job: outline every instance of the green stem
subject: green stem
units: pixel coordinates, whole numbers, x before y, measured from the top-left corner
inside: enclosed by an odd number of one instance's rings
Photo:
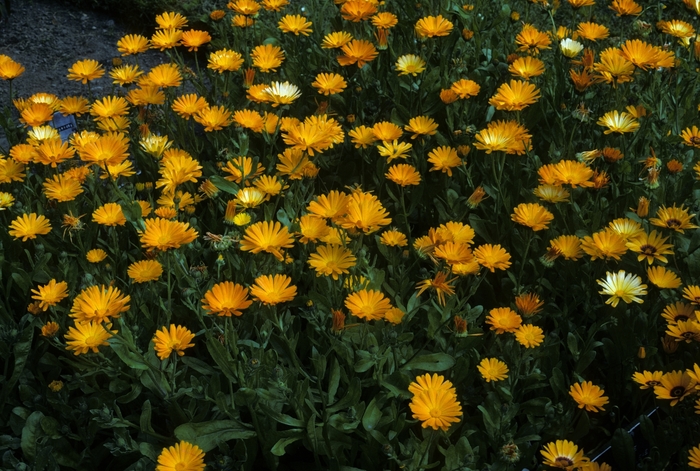
[[[534,236],[534,231],[529,229],[528,240],[527,238],[526,248],[523,257],[521,261],[520,269],[518,277],[518,289],[520,290],[522,286],[521,281],[522,283],[522,277],[524,273],[524,269],[526,262],[527,264],[528,259],[527,259],[531,243]]]

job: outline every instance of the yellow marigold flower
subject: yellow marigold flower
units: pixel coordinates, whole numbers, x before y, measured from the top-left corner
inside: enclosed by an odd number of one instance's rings
[[[695,468],[700,468],[700,445],[694,447],[689,450],[688,459],[688,466]],[[696,401],[696,414],[699,407]]]
[[[689,344],[691,341],[700,342],[700,323],[693,320],[685,321],[679,320],[674,324],[668,324],[667,327],[666,335],[673,338],[677,342],[684,341]]]
[[[0,192],[0,211],[2,211],[12,206],[13,206],[14,202],[15,201],[13,196],[9,193],[5,192]]]
[[[488,269],[493,273],[496,269],[505,270],[511,266],[510,258],[511,258],[510,254],[499,245],[484,244],[474,250],[474,256],[480,265]]]
[[[217,71],[220,74],[226,71],[236,71],[240,69],[244,61],[240,53],[227,49],[223,49],[211,53],[209,56],[207,68]]]
[[[110,331],[111,323],[106,324],[103,328],[101,321],[94,321],[84,322],[76,321],[75,327],[69,327],[68,331],[65,336],[67,346],[66,350],[73,350],[75,355],[85,354],[89,352],[98,353],[100,346],[109,346],[107,339],[117,332],[115,331]]]
[[[220,317],[224,316],[229,317],[233,315],[238,317],[242,315],[242,310],[246,309],[253,303],[248,297],[249,289],[240,285],[227,280],[216,284],[206,292],[202,301],[202,308],[210,315],[216,314]]]
[[[579,37],[595,42],[600,39],[605,39],[609,37],[609,30],[606,26],[602,25],[592,22],[583,22],[578,25],[577,30]]]
[[[389,12],[379,12],[371,18],[371,24],[379,29],[388,29],[392,28],[398,24],[398,18],[393,13]]]
[[[570,193],[564,188],[560,186],[554,185],[539,185],[533,192],[539,199],[552,203],[566,202],[569,201]]]
[[[648,371],[644,371],[642,372],[635,372],[632,377],[633,381],[634,381],[640,385],[640,389],[649,389],[661,384],[661,379],[663,375],[663,371],[656,371],[652,372]]]
[[[326,245],[317,247],[316,252],[311,254],[308,261],[309,266],[316,270],[317,276],[332,276],[334,280],[338,280],[339,274],[349,274],[348,268],[354,267],[356,263],[356,258],[349,249],[336,245]]]
[[[619,261],[621,256],[627,252],[627,248],[625,239],[611,229],[607,228],[592,235],[584,237],[581,243],[581,248],[594,260],[599,258],[604,259],[614,258]]]
[[[567,0],[570,5],[574,8],[577,9],[586,6],[591,6],[595,5],[595,0]]]
[[[45,235],[49,233],[52,228],[48,220],[42,215],[38,215],[34,213],[27,214],[25,213],[11,222],[9,226],[10,229],[8,233],[16,239],[21,238],[24,243],[29,239],[35,239],[37,235]]]
[[[267,96],[267,101],[271,103],[274,108],[280,105],[286,105],[291,103],[301,96],[301,92],[297,86],[286,81],[284,82],[274,82],[263,90],[263,94]]]
[[[138,65],[126,65],[118,67],[112,69],[109,74],[112,79],[113,77],[113,83],[123,86],[133,83],[141,76],[143,75],[143,71],[139,69]],[[85,103],[87,104],[87,100]]]
[[[197,160],[188,155],[175,155],[171,157],[163,156],[159,170],[161,177],[155,184],[156,188],[163,188],[163,192],[170,193],[174,192],[177,186],[183,183],[190,182],[196,183],[197,179],[202,176],[202,167]]]
[[[430,16],[421,19],[416,23],[415,28],[416,33],[419,38],[431,37],[440,37],[449,35],[453,28],[453,23],[446,19],[441,15],[436,16],[438,17]]]
[[[637,296],[647,295],[647,285],[643,284],[640,276],[621,270],[616,273],[607,272],[605,280],[597,280],[597,283],[604,289],[598,293],[611,296],[606,300],[606,304],[610,304],[615,308],[621,299],[628,304],[632,302],[643,303],[643,299]]]
[[[368,0],[348,0],[342,4],[340,11],[343,19],[354,22],[359,22],[368,19],[377,12],[377,7],[376,2]]]
[[[524,24],[522,30],[516,37],[515,41],[518,46],[518,51],[525,52],[531,55],[537,55],[543,49],[549,49],[551,44],[551,38],[545,33],[541,32],[531,24]]]
[[[134,283],[143,283],[158,280],[163,272],[163,266],[156,260],[145,260],[131,263],[127,270],[128,277],[132,279]]]
[[[598,386],[589,381],[583,381],[585,382],[573,384],[570,389],[569,393],[577,403],[580,409],[586,408],[585,409],[590,412],[598,412],[602,410],[605,410],[603,406],[609,403],[608,398],[609,397],[603,396],[604,392],[605,391]]]
[[[349,137],[351,138],[351,142],[355,145],[355,148],[366,148],[377,140],[374,133],[373,128],[362,125],[354,128],[348,132]]]
[[[673,254],[673,245],[664,243],[668,238],[663,237],[654,230],[649,234],[643,233],[627,242],[627,247],[634,252],[639,253],[638,257],[638,261],[646,260],[648,264],[652,264],[656,260],[665,263],[669,262],[664,255],[669,254]]]
[[[658,287],[662,289],[674,289],[680,287],[682,283],[680,278],[673,272],[663,267],[649,267],[647,270],[647,274],[650,282]]]
[[[408,245],[407,237],[401,232],[395,229],[390,229],[383,232],[380,238],[380,243],[387,246],[395,247],[404,247]]]
[[[34,103],[23,110],[20,114],[20,121],[24,123],[26,126],[33,127],[40,126],[53,119],[54,110],[51,106],[45,103]]]
[[[340,48],[343,54],[336,57],[336,59],[341,66],[347,66],[356,64],[358,68],[362,68],[367,63],[372,61],[378,56],[378,52],[373,44],[370,41],[353,39]]]
[[[515,299],[515,303],[518,310],[524,316],[528,317],[542,311],[542,307],[544,304],[540,299],[538,295],[534,293],[525,293],[518,295]]]
[[[39,307],[42,311],[46,311],[51,306],[57,305],[60,301],[68,296],[68,286],[65,281],[59,282],[52,278],[47,285],[38,286],[36,290],[32,289],[31,292],[35,294],[31,297],[39,302]]]
[[[122,294],[118,288],[111,286],[99,285],[101,286],[91,286],[81,291],[74,301],[69,315],[77,320],[75,322],[84,322],[93,321],[99,323],[111,320],[109,318],[119,318],[121,313],[129,310],[130,296]]]
[[[531,141],[531,136],[526,129],[515,121],[503,121],[499,120],[487,123],[487,128],[478,132],[475,138],[474,146],[478,149],[484,150],[488,154],[500,151],[510,154],[523,155],[532,148]]]
[[[196,239],[198,235],[197,231],[187,223],[180,222],[159,218],[149,218],[144,220],[145,230],[140,233],[140,239],[142,246],[149,251],[158,250],[164,251],[169,249],[178,248],[182,245],[190,243]]]
[[[414,185],[419,185],[421,181],[420,173],[412,165],[406,164],[398,164],[389,168],[388,172],[385,175],[386,178],[403,187]]]
[[[500,308],[495,308],[490,310],[485,322],[491,326],[489,330],[495,330],[497,334],[502,334],[508,332],[514,332],[522,325],[522,318],[509,307],[504,307]]]
[[[145,36],[133,34],[134,35],[127,35],[121,38],[117,43],[117,48],[122,56],[130,55],[145,52],[150,48],[149,41]]]
[[[700,304],[700,286],[694,285],[690,285],[685,287],[683,291],[684,296],[683,297],[688,300],[692,303],[696,305]]]
[[[456,395],[455,388],[449,388],[431,389],[415,394],[414,395],[409,406],[413,414],[413,418],[422,421],[422,428],[431,427],[434,431],[439,429],[446,431],[450,428],[451,424],[459,422],[463,414],[460,403],[456,399]]]
[[[486,198],[486,194],[484,189],[482,186],[478,186],[472,193],[468,199],[467,202],[470,208],[474,209]]]
[[[426,62],[419,56],[412,54],[407,54],[399,57],[395,65],[396,69],[399,73],[398,75],[413,75],[414,77],[425,70],[426,66]]]
[[[90,59],[85,59],[74,63],[68,70],[67,78],[70,80],[79,81],[86,85],[90,81],[100,78],[104,75],[105,71],[98,61]]]
[[[616,12],[618,17],[630,15],[636,16],[640,15],[642,11],[642,7],[638,4],[632,0],[614,0],[609,7]]]
[[[317,75],[315,80],[312,84],[313,87],[318,89],[318,93],[328,96],[342,92],[347,87],[347,83],[341,75],[332,73],[322,73]]]
[[[203,471],[205,468],[204,459],[205,453],[197,446],[184,441],[181,441],[168,448],[164,448],[158,458],[158,464],[155,471]]]
[[[556,440],[556,442],[551,442],[545,445],[544,449],[540,451],[544,459],[543,464],[557,468],[562,468],[568,470],[573,470],[589,463],[589,459],[584,456],[583,450],[579,450],[577,446],[573,442],[566,440]]]
[[[565,38],[560,41],[560,50],[562,51],[563,55],[569,58],[575,58],[583,49],[583,45],[577,41],[573,40],[569,38]]]
[[[465,79],[461,79],[457,81],[452,83],[450,90],[456,94],[460,99],[467,99],[473,96],[477,96],[480,90],[481,86],[472,80]]]
[[[670,68],[674,66],[675,61],[673,52],[668,52],[637,39],[633,40],[628,40],[620,46],[621,51],[621,55],[638,67],[642,69],[663,67]]]
[[[253,66],[257,68],[262,72],[266,73],[271,71],[276,72],[278,67],[281,65],[285,57],[284,53],[280,47],[270,44],[255,46],[250,55],[253,62]]]
[[[118,203],[107,203],[94,211],[92,215],[92,219],[93,221],[106,226],[110,226],[125,225],[126,220],[121,207]]]
[[[191,342],[194,338],[194,334],[185,327],[178,325],[170,325],[169,329],[165,326],[156,331],[155,335],[152,340],[154,344],[154,349],[161,360],[167,359],[174,350],[178,356],[184,356],[184,350],[195,345]]]
[[[155,19],[158,26],[156,27],[159,29],[178,29],[188,26],[188,19],[179,13],[173,12],[165,12],[160,15],[157,15]]]
[[[182,33],[182,45],[188,48],[188,51],[198,51],[199,47],[205,44],[210,42],[212,39],[209,33],[205,31],[195,30],[189,30]]]
[[[440,93],[440,98],[443,103],[448,104],[452,103],[458,100],[459,96],[451,89],[442,89]]]
[[[311,27],[313,22],[308,21],[307,18],[301,15],[287,15],[282,17],[278,24],[278,28],[284,33],[293,33],[298,36],[300,33],[307,37],[312,31]]]
[[[223,106],[207,106],[194,115],[194,120],[203,125],[206,132],[218,131],[230,125],[232,121],[231,118],[232,113]]]
[[[53,178],[45,180],[43,184],[45,194],[48,200],[53,200],[61,202],[73,201],[77,196],[83,192],[80,182],[68,176],[63,174],[59,175],[54,175]]]
[[[368,320],[375,320],[382,319],[387,311],[392,307],[389,300],[384,296],[382,292],[373,290],[362,289],[348,295],[344,303],[353,315],[360,318]]]
[[[296,297],[297,289],[295,285],[290,286],[291,278],[286,275],[279,274],[275,275],[263,275],[256,278],[254,285],[249,289],[252,296],[262,303],[268,305],[274,305],[292,300]]]
[[[539,204],[533,204],[521,203],[514,210],[514,214],[510,215],[512,220],[517,223],[531,228],[535,231],[539,231],[547,228],[549,224],[554,218],[553,214]]]
[[[516,80],[511,80],[509,84],[502,84],[498,89],[495,95],[489,100],[489,104],[500,110],[514,111],[521,110],[534,103],[540,98],[539,90],[532,84],[528,82]]]
[[[403,132],[400,126],[393,123],[386,121],[375,123],[375,125],[372,128],[375,138],[382,141],[389,142],[397,140],[402,136]]]
[[[325,115],[315,115],[306,118],[303,123],[295,123],[285,130],[283,129],[282,137],[285,143],[294,148],[285,150],[285,155],[289,151],[304,151],[312,156],[317,152],[322,152],[344,141],[344,133],[340,125],[336,120]],[[303,160],[304,156],[301,154],[297,157]]]
[[[169,63],[170,64],[161,64],[150,70],[146,77],[150,84],[161,88],[178,87],[182,82],[182,76],[177,65]]]
[[[262,6],[268,11],[280,11],[289,4],[289,0],[262,0]]]
[[[597,124],[608,128],[603,134],[620,133],[635,132],[640,126],[638,121],[633,116],[626,112],[619,113],[617,110],[606,113],[598,120]]]
[[[509,370],[505,363],[495,358],[483,358],[477,367],[478,370],[486,382],[499,381],[507,379]]]
[[[383,141],[382,145],[377,146],[377,149],[380,155],[387,158],[387,163],[389,163],[393,160],[399,158],[406,159],[410,150],[413,148],[412,144],[408,143],[399,142],[397,139],[392,142],[388,141]]]
[[[522,324],[515,332],[516,341],[527,348],[534,348],[540,345],[544,340],[543,330],[539,327],[531,324]]]
[[[0,60],[0,79],[5,80],[12,80],[24,73],[25,69],[22,65],[13,60],[9,58],[5,60]]]
[[[13,181],[17,181],[21,182],[24,181],[25,174],[23,173],[25,169],[25,165],[21,163],[17,162],[12,159],[3,159],[0,155],[0,183],[9,183]],[[54,156],[52,154],[50,162],[54,167],[57,162],[65,159],[63,158],[66,154],[61,153],[59,149],[58,155]],[[37,161],[48,164],[42,157],[38,157]]]
[[[56,168],[58,163],[71,159],[75,154],[75,149],[69,146],[67,142],[63,142],[59,138],[55,139],[51,139],[43,141],[36,149],[37,153],[34,162],[49,165],[53,168]],[[9,160],[8,163],[13,164]],[[7,173],[7,169],[5,169],[5,173]],[[4,163],[1,160],[0,163]]]
[[[431,118],[424,116],[418,116],[410,119],[408,124],[403,128],[408,132],[413,133],[410,139],[415,139],[420,136],[427,135],[435,135],[437,132],[438,124]]]
[[[688,214],[688,211],[682,205],[679,209],[675,205],[670,208],[663,206],[657,210],[656,218],[650,218],[649,221],[656,226],[672,229],[683,234],[685,229],[697,229],[698,226],[690,223],[691,218],[695,217],[695,214]]]
[[[661,384],[654,386],[654,392],[658,400],[659,399],[671,400],[670,405],[674,406],[679,402],[689,395],[695,392],[696,383],[686,371],[672,371],[663,375],[661,379]]]
[[[266,221],[260,221],[248,227],[241,241],[240,249],[244,251],[250,251],[255,254],[259,253],[263,251],[272,254],[280,261],[284,259],[281,249],[293,247],[293,238],[289,233],[287,227],[278,222]]]
[[[353,38],[351,34],[346,32],[340,31],[342,32],[335,32],[327,34],[323,39],[321,47],[328,49],[338,49],[349,43]]]
[[[41,334],[42,336],[48,338],[53,338],[56,334],[60,328],[60,327],[56,322],[50,321],[51,322],[47,322],[43,327],[42,325]]]
[[[438,303],[442,306],[446,304],[445,296],[450,296],[454,295],[454,288],[452,284],[457,278],[448,279],[449,272],[436,272],[434,279],[426,279],[416,284],[416,288],[419,292],[415,296],[419,296],[429,288],[435,290],[438,299]]]
[[[539,59],[528,56],[518,58],[518,59],[511,64],[508,69],[511,74],[518,76],[526,80],[528,80],[533,77],[543,74],[545,70],[544,63]]]
[[[434,172],[439,170],[451,177],[452,175],[452,169],[461,165],[462,161],[454,148],[447,146],[443,146],[432,150],[428,153],[428,160],[433,166],[429,171]]]
[[[349,196],[347,207],[347,212],[339,224],[345,229],[357,229],[369,234],[378,230],[383,226],[391,224],[392,219],[377,197],[369,193],[358,191]]]
[[[183,32],[179,29],[174,29],[158,29],[153,35],[150,40],[150,47],[162,51],[173,48],[180,45]]]
[[[300,218],[300,228],[299,233],[300,237],[299,241],[305,244],[312,242],[316,242],[329,234],[331,228],[327,225],[325,220],[319,217],[312,215],[305,215]]]
[[[320,195],[313,201],[309,203],[307,210],[318,217],[336,220],[347,213],[347,209],[349,201],[349,196],[343,192],[340,192],[336,190],[332,190],[326,195]]]
[[[107,96],[99,100],[97,100],[91,105],[90,114],[96,118],[94,119],[100,119],[111,118],[117,116],[123,116],[127,114],[129,110],[129,106],[126,100],[122,97]]]
[[[184,119],[188,119],[202,110],[209,106],[209,105],[206,99],[195,94],[187,94],[180,96],[173,101],[172,108],[178,115]],[[152,135],[160,141],[164,140],[161,136]],[[171,143],[167,141],[167,136],[165,136],[164,141],[169,147]],[[157,156],[161,155],[165,149],[163,149]],[[144,141],[142,139],[142,147]]]
[[[683,140],[683,142],[686,146],[690,146],[700,148],[700,130],[697,126],[693,126],[690,128],[686,128],[681,132],[680,136]]]
[[[88,262],[93,263],[98,263],[107,258],[107,254],[104,250],[100,249],[91,249],[86,254],[86,258]]]
[[[676,324],[680,320],[687,321],[697,317],[695,313],[695,309],[694,304],[688,304],[678,300],[677,302],[667,305],[662,312],[662,317],[666,320],[668,324]]]

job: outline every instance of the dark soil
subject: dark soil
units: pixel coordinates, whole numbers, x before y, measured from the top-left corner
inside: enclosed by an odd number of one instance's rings
[[[86,86],[66,78],[69,69],[77,60],[92,59],[99,61],[107,71],[111,70],[113,58],[120,58],[116,43],[124,35],[133,33],[116,19],[100,12],[80,9],[57,0],[12,0],[12,11],[8,18],[0,21],[0,54],[5,54],[24,66],[26,70],[22,75],[13,81],[13,92],[16,97],[27,97],[38,92],[53,93],[61,98],[73,95],[87,95]],[[112,80],[108,73],[91,83],[92,92],[96,95],[112,94]],[[167,59],[155,50],[138,56],[139,63],[146,71]],[[9,87],[6,81],[0,81],[0,110],[9,104]],[[0,128],[0,146],[5,147],[2,133]]]

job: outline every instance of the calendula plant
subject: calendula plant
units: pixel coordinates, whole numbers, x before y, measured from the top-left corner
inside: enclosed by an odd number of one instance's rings
[[[83,83],[83,96],[13,96],[12,81],[22,79],[21,57],[0,56],[0,75],[13,101],[3,104],[2,122],[10,145],[0,159],[0,308],[3,369],[0,397],[0,450],[5,468],[170,470],[291,469],[373,470],[672,469],[700,466],[699,412],[700,240],[697,223],[700,136],[696,76],[700,52],[693,25],[700,12],[695,2],[641,5],[629,0],[450,2],[234,0],[214,5],[203,19],[172,10],[156,16],[152,36],[126,35],[114,46],[124,64],[111,67],[88,58],[75,62],[65,78]],[[52,126],[54,116],[74,116],[78,131],[66,136]],[[161,50],[162,64],[143,70],[138,56],[150,49]],[[110,93],[97,97],[91,84],[112,82]]]

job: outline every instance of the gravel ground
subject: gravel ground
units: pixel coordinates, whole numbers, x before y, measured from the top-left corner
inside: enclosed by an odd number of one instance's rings
[[[12,12],[5,22],[0,21],[0,54],[7,55],[24,66],[26,71],[13,82],[14,97],[27,97],[38,92],[48,92],[62,97],[87,93],[86,86],[66,78],[69,69],[77,60],[88,59],[98,60],[108,71],[112,66],[112,59],[121,57],[115,45],[122,36],[135,32],[129,31],[117,21],[103,13],[92,11],[84,11],[55,0],[12,0]],[[138,56],[140,65],[146,70],[164,61],[164,56],[155,50]],[[106,74],[101,78],[93,81],[91,85],[94,95],[108,94],[112,91],[111,78]],[[0,80],[0,110],[9,104],[9,87],[7,82]],[[0,148],[7,147],[0,127]]]

